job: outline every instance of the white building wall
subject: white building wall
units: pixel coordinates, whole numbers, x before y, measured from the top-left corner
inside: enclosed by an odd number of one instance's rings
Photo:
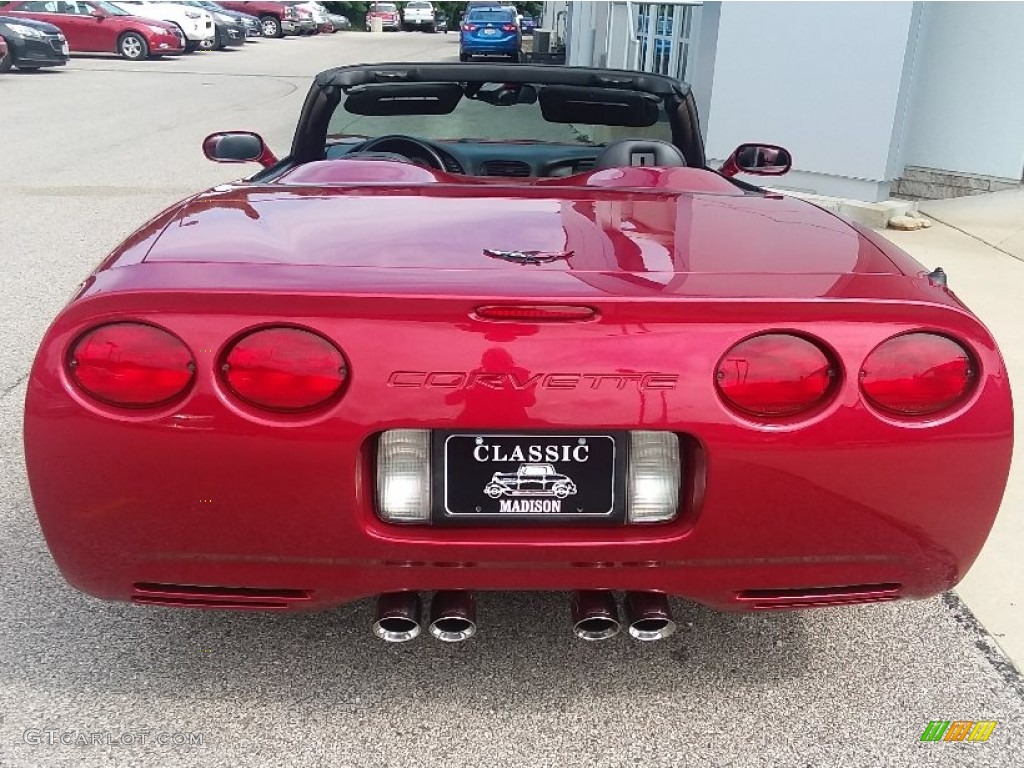
[[[899,157],[904,116],[920,16],[919,4],[908,2],[874,3],[848,2],[808,3],[774,2],[726,2],[720,4],[709,104],[702,117],[707,123],[707,155],[721,160],[743,141],[761,141],[785,145],[794,155],[794,172],[778,180],[779,187],[872,200],[887,198],[889,182],[902,166]],[[697,82],[697,93],[708,84]],[[701,39],[702,51],[711,42]]]
[[[1020,180],[1024,163],[1024,2],[946,2],[925,3],[919,74],[914,83],[905,151],[905,163],[916,166]]]

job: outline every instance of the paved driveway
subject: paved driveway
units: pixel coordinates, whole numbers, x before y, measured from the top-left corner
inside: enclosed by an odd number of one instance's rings
[[[57,575],[36,525],[24,475],[20,429],[24,382],[37,341],[68,295],[101,256],[158,209],[190,191],[232,178],[231,169],[205,163],[198,148],[203,135],[215,129],[253,128],[278,148],[286,146],[311,73],[334,64],[364,60],[455,58],[455,35],[350,35],[260,42],[241,51],[130,65],[114,59],[76,59],[65,72],[0,76],[0,246],[4,298],[0,305],[0,641],[0,767],[185,766],[532,766],[840,766],[1019,765],[1024,732],[1024,687],[954,598],[783,615],[734,616],[678,604],[681,633],[663,644],[640,645],[625,638],[589,646],[570,637],[566,595],[484,594],[480,601],[481,633],[472,641],[452,648],[427,639],[392,648],[371,638],[369,602],[313,616],[246,615],[164,611],[96,601],[72,591]],[[988,743],[922,743],[919,738],[928,720],[991,719],[1000,721]]]

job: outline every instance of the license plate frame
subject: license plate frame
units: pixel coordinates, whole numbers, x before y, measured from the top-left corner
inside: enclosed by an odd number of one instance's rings
[[[434,430],[432,436],[432,517],[435,524],[510,525],[528,526],[561,525],[621,525],[625,522],[628,432],[615,430],[530,431],[486,430]],[[521,450],[518,455],[513,449],[518,445]]]

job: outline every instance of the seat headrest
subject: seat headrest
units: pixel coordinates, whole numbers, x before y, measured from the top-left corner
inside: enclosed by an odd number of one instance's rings
[[[674,145],[665,141],[653,139],[626,139],[609,144],[596,159],[595,168],[605,168],[631,166],[650,166],[683,167],[687,165],[684,154]]]

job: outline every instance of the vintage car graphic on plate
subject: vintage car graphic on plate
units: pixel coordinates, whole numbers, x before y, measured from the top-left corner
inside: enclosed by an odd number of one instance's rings
[[[442,521],[455,518],[526,519],[542,516],[604,520],[614,517],[623,505],[618,487],[622,474],[617,463],[624,459],[615,434],[501,433],[442,433],[435,451],[438,457],[435,463],[440,473],[435,485],[442,491],[438,512]]]
[[[494,500],[504,496],[523,497],[527,496],[563,499],[578,492],[570,477],[557,472],[552,464],[527,464],[519,466],[515,473],[506,473],[496,472],[484,492]]]

